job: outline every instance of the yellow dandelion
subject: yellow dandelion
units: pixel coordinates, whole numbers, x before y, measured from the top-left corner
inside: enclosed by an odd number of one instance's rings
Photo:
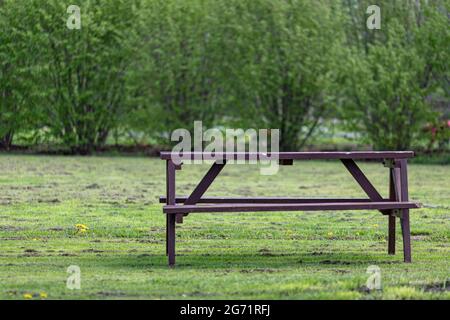
[[[333,232],[329,232],[326,234],[330,237],[333,236]]]
[[[77,233],[84,233],[88,230],[90,229],[84,224],[76,224],[75,226],[77,229]]]
[[[374,224],[373,226],[374,228],[378,228],[380,226],[378,224]]]
[[[28,293],[24,293],[26,294],[23,294],[23,298],[26,299],[32,299],[33,298],[32,294]]]
[[[46,292],[41,292],[40,294],[40,298],[45,299],[49,296],[48,295]]]

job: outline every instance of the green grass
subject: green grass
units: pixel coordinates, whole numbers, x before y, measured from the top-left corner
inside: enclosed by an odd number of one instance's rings
[[[164,251],[165,219],[156,198],[165,192],[165,169],[162,160],[139,157],[61,157],[0,155],[0,299],[23,299],[24,294],[32,294],[34,299],[40,299],[39,293],[45,292],[49,299],[104,299],[127,298],[150,299],[212,299],[216,298],[255,299],[449,299],[450,263],[450,166],[411,164],[410,169],[410,198],[424,202],[424,208],[411,211],[413,264],[402,263],[400,234],[397,235],[397,255],[391,256],[386,253],[387,218],[374,211],[359,211],[299,213],[191,214],[177,228],[177,267],[169,269]],[[365,196],[339,162],[300,162],[292,166],[282,167],[277,176],[261,176],[256,166],[228,166],[208,193],[212,195],[260,195],[323,196]],[[191,164],[178,173],[177,194],[188,194],[208,167]],[[385,196],[387,191],[387,169],[378,164],[362,163],[361,167]],[[382,290],[369,292],[363,288],[369,275],[365,272],[371,264],[381,268]],[[81,267],[81,290],[66,289],[67,269],[71,264]],[[78,234],[75,227],[78,222],[90,227],[86,234]]]

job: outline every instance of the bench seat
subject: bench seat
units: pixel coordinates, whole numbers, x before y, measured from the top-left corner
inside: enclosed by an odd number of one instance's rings
[[[197,203],[241,203],[285,203],[302,203],[333,202],[331,203],[338,202],[338,203],[345,202],[372,202],[372,200],[365,198],[312,198],[290,197],[229,197],[214,196],[210,197],[203,197],[198,200]],[[178,196],[174,199],[176,203],[185,203],[189,196]],[[166,203],[167,199],[164,195],[159,198],[159,203]],[[387,199],[381,199],[376,202],[388,202],[393,200]]]
[[[167,214],[193,213],[232,212],[281,211],[310,211],[333,210],[383,210],[406,209],[420,208],[420,204],[415,202],[393,202],[389,201],[375,202],[338,202],[320,203],[316,202],[310,203],[234,203],[205,204],[197,205],[167,205],[163,206],[163,212]]]

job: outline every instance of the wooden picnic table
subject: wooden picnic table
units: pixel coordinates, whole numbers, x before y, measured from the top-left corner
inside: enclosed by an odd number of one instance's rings
[[[396,217],[399,218],[402,232],[404,261],[411,262],[409,209],[420,208],[420,203],[409,201],[408,194],[407,159],[414,156],[413,151],[358,151],[356,152],[281,152],[277,153],[280,165],[292,165],[294,160],[319,160],[336,159],[340,160],[362,189],[367,194],[368,198],[305,198],[279,197],[202,197],[229,160],[257,160],[266,159],[271,153],[249,152],[227,152],[214,154],[199,152],[186,152],[182,154],[184,161],[199,159],[213,160],[211,167],[197,185],[189,196],[176,196],[175,188],[176,182],[176,171],[181,170],[182,164],[175,161],[171,152],[160,152],[160,158],[166,161],[166,196],[160,198],[160,203],[165,203],[162,210],[166,215],[166,252],[170,266],[175,265],[175,231],[176,223],[182,223],[185,216],[191,213],[236,212],[305,211],[338,210],[377,210],[388,217],[388,254],[395,254],[395,233]],[[382,162],[389,170],[389,198],[383,198],[356,163],[355,160],[369,160]]]

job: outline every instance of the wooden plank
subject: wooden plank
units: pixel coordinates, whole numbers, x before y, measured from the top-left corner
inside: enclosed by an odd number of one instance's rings
[[[176,188],[175,181],[175,165],[172,161],[168,160],[166,162],[166,200],[168,205],[176,204],[175,203],[175,199],[176,195],[175,192]]]
[[[357,182],[370,199],[375,202],[378,201],[382,201],[383,198],[372,184],[365,175],[359,167],[354,161],[353,159],[341,159],[341,161]],[[380,210],[382,214],[388,215],[392,212],[385,210]]]
[[[418,208],[420,205],[414,202],[373,202],[361,203],[350,202],[346,203],[328,203],[278,204],[224,204],[202,205],[167,205],[163,207],[163,212],[170,214],[173,214],[187,212],[191,213],[192,212],[247,212],[270,211],[310,211],[333,210],[353,210],[398,209]]]
[[[383,199],[382,197],[376,189],[357,165],[352,159],[342,159],[342,162],[347,169],[358,183],[366,194],[367,194],[372,201],[377,201]]]
[[[414,152],[410,151],[353,151],[349,152],[279,152],[277,155],[279,160],[293,160],[336,159],[374,159],[382,161],[385,159],[399,159],[410,158],[414,156]],[[268,156],[272,156],[272,153],[252,152],[225,152],[213,154],[202,152],[186,152],[182,154],[183,156],[183,160],[194,160],[195,157],[205,160],[215,160],[219,159],[232,160],[236,160],[240,159],[245,160],[253,159],[255,160],[264,159],[266,160]],[[172,158],[172,152],[168,151],[162,151],[159,158],[167,160]]]
[[[287,197],[203,197],[196,202],[198,203],[315,203],[358,202],[372,202],[372,200],[365,198],[309,198]],[[174,200],[178,203],[185,203],[187,196],[179,196]],[[166,197],[163,196],[159,198],[159,203],[166,203]],[[377,202],[390,201],[392,200],[386,199],[381,199]]]
[[[175,231],[175,223],[176,215],[167,215],[168,221],[167,241],[167,248],[168,262],[169,266],[171,266],[175,265],[175,258],[176,260],[175,251],[176,236]]]
[[[166,252],[170,266],[175,264],[175,243],[176,239],[175,234],[175,216],[171,215],[166,217]],[[176,170],[175,165],[171,160],[166,160],[166,191],[167,205],[175,205],[176,192],[175,175]]]
[[[197,203],[201,198],[215,179],[219,174],[224,167],[226,163],[225,162],[220,164],[218,163],[214,163],[205,175],[191,194],[185,201],[185,204],[192,205]]]
[[[402,214],[400,218],[401,229],[402,231],[403,244],[404,258],[404,262],[409,263],[412,261],[411,256],[411,245],[409,209],[404,207],[402,210]],[[408,184],[407,165],[407,161],[404,159],[400,159],[400,193],[401,195],[400,200],[403,202],[408,200]]]
[[[396,217],[394,216],[392,211],[391,210],[391,214],[388,215],[388,254],[394,255],[395,254],[396,232],[396,226],[395,228],[396,221]],[[391,201],[399,201],[396,190],[395,185],[396,173],[396,169],[397,168],[393,167],[389,169],[389,197]]]

